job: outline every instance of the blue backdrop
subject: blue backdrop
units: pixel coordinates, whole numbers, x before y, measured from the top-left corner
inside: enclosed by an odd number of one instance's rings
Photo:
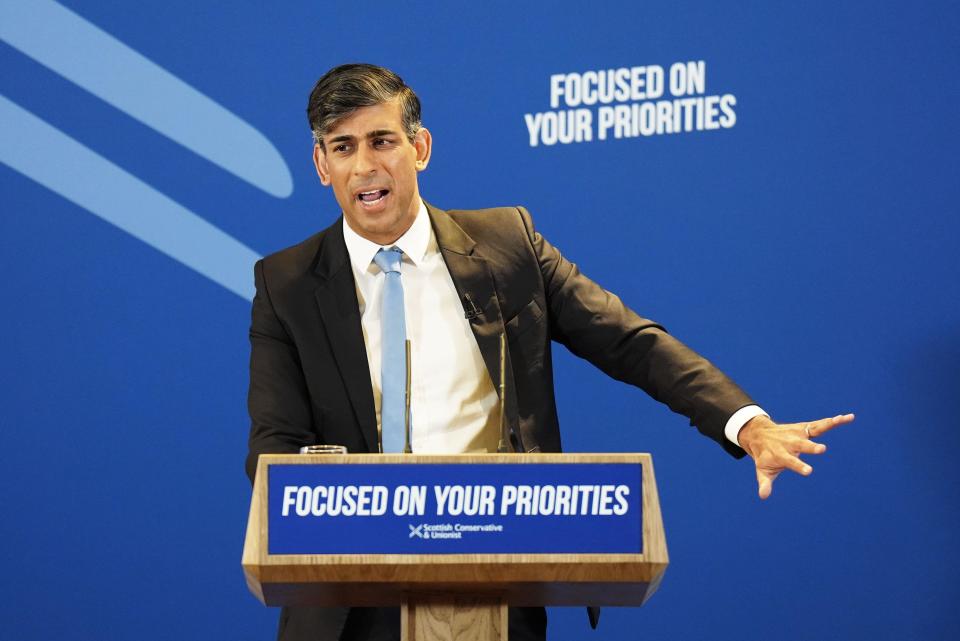
[[[0,546],[4,550],[0,634],[4,639],[269,639],[277,616],[247,593],[239,563],[249,491],[243,468],[248,422],[245,409],[252,260],[312,235],[339,215],[333,196],[316,181],[304,111],[308,89],[326,68],[355,59],[392,66],[419,92],[435,152],[420,188],[430,202],[449,209],[524,203],[544,234],[588,274],[719,364],[780,421],[806,420],[853,410],[858,421],[831,434],[811,478],[781,477],[769,502],[759,502],[750,463],[736,462],[666,409],[556,349],[558,395],[566,449],[573,451],[650,451],[654,456],[672,561],[660,590],[644,609],[606,609],[598,633],[590,633],[583,609],[550,610],[552,639],[958,639],[958,424],[954,412],[960,373],[957,69],[960,9],[948,2],[671,2],[422,4],[259,2],[1,0],[0,5],[0,269],[3,273],[0,419],[6,441]],[[712,130],[531,147],[525,115],[550,111],[551,75],[703,60],[706,95],[734,95],[736,125]]]

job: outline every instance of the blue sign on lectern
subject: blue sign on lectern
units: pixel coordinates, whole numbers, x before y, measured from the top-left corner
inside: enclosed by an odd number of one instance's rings
[[[415,463],[329,464],[275,464],[268,467],[268,554],[559,554],[563,553],[642,554],[642,465],[638,463],[519,463],[435,464]]]

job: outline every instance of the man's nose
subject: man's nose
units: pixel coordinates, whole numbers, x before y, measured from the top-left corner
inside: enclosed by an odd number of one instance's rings
[[[357,175],[368,175],[376,172],[376,165],[373,151],[364,145],[360,145],[355,155],[354,172]]]

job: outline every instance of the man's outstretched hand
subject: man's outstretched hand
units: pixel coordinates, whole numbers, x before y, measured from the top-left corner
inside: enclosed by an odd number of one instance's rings
[[[820,454],[826,451],[826,445],[811,440],[838,426],[852,422],[855,418],[853,414],[847,414],[805,423],[778,424],[765,416],[757,416],[746,423],[737,435],[741,446],[753,459],[755,464],[760,498],[765,499],[769,497],[772,491],[773,482],[784,469],[789,469],[804,476],[812,474],[812,467],[799,458],[798,454]]]

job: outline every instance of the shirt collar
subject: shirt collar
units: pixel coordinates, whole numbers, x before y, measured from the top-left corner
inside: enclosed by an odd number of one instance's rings
[[[381,248],[398,247],[413,264],[417,265],[423,261],[434,237],[426,207],[421,199],[418,212],[410,228],[398,239],[390,245],[382,246],[359,235],[349,226],[344,217],[343,226],[344,239],[351,262],[355,270],[362,272],[367,271],[370,267],[374,257]]]

